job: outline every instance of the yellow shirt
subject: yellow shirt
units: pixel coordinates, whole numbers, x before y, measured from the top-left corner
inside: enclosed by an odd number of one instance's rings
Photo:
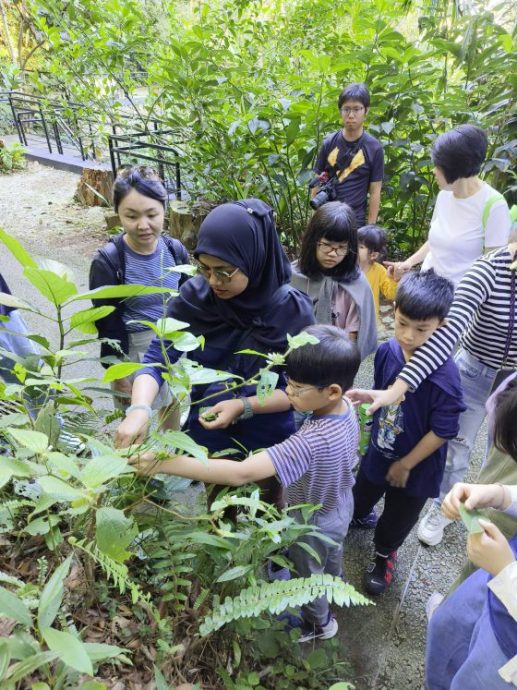
[[[380,292],[387,300],[394,300],[397,287],[397,282],[388,276],[386,267],[375,261],[369,268],[365,274],[373,294],[374,303],[377,320],[379,320],[380,306]]]

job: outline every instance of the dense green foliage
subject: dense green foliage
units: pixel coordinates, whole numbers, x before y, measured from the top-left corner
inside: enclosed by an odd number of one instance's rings
[[[0,240],[22,265],[24,276],[48,303],[47,311],[0,292],[0,303],[38,314],[49,326],[45,335],[29,335],[41,347],[41,361],[36,355],[23,359],[13,354],[15,382],[0,384],[0,615],[4,627],[0,641],[0,686],[5,690],[81,688],[85,690],[106,690],[105,678],[115,675],[126,685],[148,683],[154,674],[157,688],[168,688],[186,679],[220,687],[245,689],[320,688],[349,675],[333,644],[306,656],[296,644],[296,632],[289,636],[274,616],[324,594],[339,607],[370,603],[343,580],[327,576],[268,583],[264,577],[267,561],[289,566],[282,550],[305,533],[315,535],[317,527],[295,521],[288,508],[281,511],[260,500],[258,488],[249,487],[220,494],[208,507],[205,493],[195,492],[185,499],[185,481],[171,478],[168,491],[157,495],[157,480],[137,476],[127,457],[129,450],[115,450],[105,428],[114,415],[102,409],[101,382],[91,378],[69,378],[68,365],[85,358],[85,345],[96,340],[95,321],[113,310],[112,306],[89,308],[90,292],[80,293],[67,268],[53,261],[36,262],[16,240],[0,229]],[[230,390],[253,382],[266,396],[274,367],[284,362],[282,353],[264,357],[264,365],[254,381],[244,382],[224,372],[207,369],[186,357],[164,372],[179,400],[190,393],[194,384],[225,381]],[[159,456],[182,452],[206,462],[207,451],[181,431],[153,432],[142,448],[154,448]],[[187,355],[203,342],[185,330],[187,324],[167,317],[152,327]],[[99,288],[93,292],[98,299],[171,290],[133,285]],[[121,362],[107,368],[103,383],[121,378],[142,365]],[[304,333],[289,338],[289,351],[316,339]],[[296,506],[309,518],[315,506]],[[239,511],[235,520],[228,519],[228,508]]]
[[[368,127],[385,145],[386,173],[380,221],[392,231],[393,246],[404,252],[418,244],[426,232],[435,194],[429,159],[429,144],[438,133],[459,122],[474,122],[488,129],[491,143],[486,170],[494,184],[513,201],[517,192],[515,173],[516,147],[515,94],[516,76],[514,3],[507,1],[494,8],[498,20],[479,3],[472,14],[453,13],[454,4],[444,1],[427,5],[374,0],[358,3],[337,3],[332,0],[225,0],[196,3],[191,14],[178,12],[178,3],[167,3],[108,0],[60,3],[56,0],[33,0],[34,15],[38,30],[48,38],[44,75],[40,74],[35,84],[44,90],[65,86],[77,101],[86,102],[105,113],[123,103],[136,118],[135,126],[144,128],[149,117],[158,117],[175,130],[192,196],[220,199],[258,195],[274,204],[287,242],[294,245],[309,215],[307,184],[322,136],[338,126],[337,96],[344,85],[355,80],[366,80],[373,95]]]

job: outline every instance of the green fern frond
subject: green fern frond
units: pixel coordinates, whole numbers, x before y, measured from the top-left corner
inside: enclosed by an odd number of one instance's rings
[[[143,592],[141,588],[129,576],[127,566],[114,560],[99,550],[94,541],[88,543],[84,540],[79,541],[70,536],[69,542],[72,546],[81,550],[92,558],[101,568],[109,581],[110,579],[118,588],[120,593],[124,594],[127,589],[130,592],[133,605],[141,600],[153,608],[150,595]]]
[[[344,582],[339,578],[326,574],[317,574],[307,578],[298,578],[286,581],[265,582],[256,587],[252,587],[242,590],[238,596],[232,598],[226,597],[223,603],[215,605],[212,614],[206,617],[200,626],[200,632],[202,636],[206,636],[228,623],[241,618],[257,617],[263,613],[279,614],[289,607],[298,607],[308,603],[319,597],[325,596],[328,600],[340,606],[367,605],[373,603],[354,589],[352,585]]]
[[[1,506],[1,510],[10,513],[12,517],[18,512],[21,508],[31,506],[29,507],[34,508],[34,502],[26,499],[15,499],[11,500],[2,502]]]
[[[25,584],[23,581],[0,570],[0,582],[13,585],[19,588],[24,586]]]

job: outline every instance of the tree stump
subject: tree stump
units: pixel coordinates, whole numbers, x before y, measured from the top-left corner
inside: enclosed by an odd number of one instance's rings
[[[112,173],[110,169],[93,168],[85,168],[82,173],[76,192],[75,197],[79,202],[86,206],[111,206],[113,179]]]
[[[206,216],[218,203],[212,202],[196,202],[193,204],[187,202],[177,201],[171,201],[169,215],[169,231],[170,235],[180,240],[188,250],[193,250],[197,243],[197,237],[200,225]]]

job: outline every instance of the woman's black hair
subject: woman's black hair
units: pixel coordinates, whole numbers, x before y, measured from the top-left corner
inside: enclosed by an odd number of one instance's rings
[[[321,324],[306,327],[303,331],[311,334],[318,338],[319,343],[305,345],[292,351],[286,358],[286,368],[287,376],[298,383],[322,388],[335,384],[339,384],[344,392],[352,387],[354,379],[360,364],[360,355],[356,344],[346,334],[342,329],[334,326]]]
[[[353,83],[344,88],[340,94],[338,100],[338,108],[340,109],[346,101],[353,100],[360,102],[365,107],[363,108],[368,109],[370,105],[370,95],[368,89],[364,83]]]
[[[302,238],[300,251],[299,266],[301,272],[309,278],[316,279],[321,278],[322,275],[331,277],[343,282],[349,282],[356,279],[359,272],[358,265],[358,252],[357,223],[354,211],[345,202],[333,201],[323,205],[314,213]],[[348,242],[348,251],[343,260],[331,269],[323,269],[318,262],[316,257],[317,245],[323,239],[333,242]]]
[[[501,393],[496,397],[496,405],[494,431],[494,444],[497,449],[511,456],[513,460],[517,462],[517,377],[515,377]]]
[[[488,145],[487,137],[484,131],[478,127],[471,125],[463,124],[437,137],[431,148],[431,155],[434,165],[442,171],[447,183],[451,184],[461,178],[468,178],[478,174],[485,159]]]
[[[395,307],[401,314],[407,318],[420,321],[437,318],[441,321],[447,316],[454,297],[454,286],[451,281],[435,273],[433,269],[425,271],[407,273],[401,280],[397,289],[395,300]]]
[[[386,255],[387,251],[387,239],[386,232],[381,226],[370,224],[359,228],[358,233],[358,243],[365,245],[369,252],[378,252],[379,255],[377,261],[382,262]]]
[[[132,166],[119,171],[113,185],[113,203],[115,212],[118,212],[119,205],[126,196],[133,190],[145,196],[161,203],[165,209],[168,197],[167,192],[158,175],[153,169],[145,166]]]

